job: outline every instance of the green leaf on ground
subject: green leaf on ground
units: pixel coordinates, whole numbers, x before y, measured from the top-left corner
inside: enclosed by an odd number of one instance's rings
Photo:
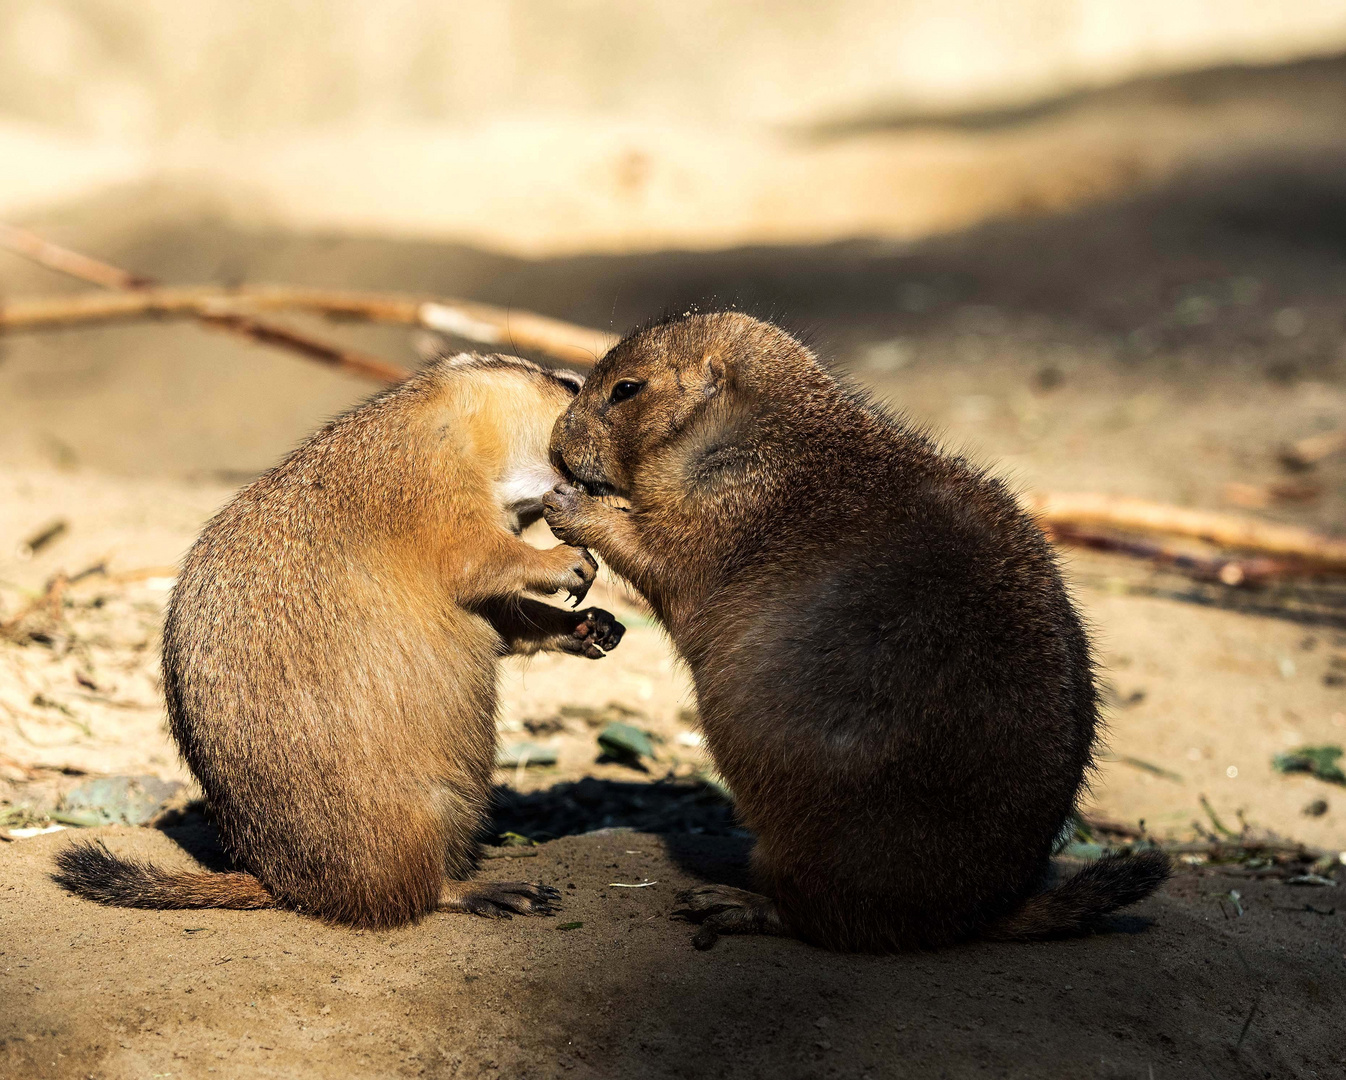
[[[646,732],[629,724],[621,722],[615,722],[607,725],[597,736],[597,742],[602,751],[612,757],[625,762],[638,762],[642,758],[654,758],[653,743]]]
[[[1343,748],[1337,745],[1325,745],[1321,746],[1307,746],[1275,755],[1272,760],[1273,768],[1282,773],[1307,772],[1324,781],[1346,785],[1346,774],[1336,762],[1343,756]]]

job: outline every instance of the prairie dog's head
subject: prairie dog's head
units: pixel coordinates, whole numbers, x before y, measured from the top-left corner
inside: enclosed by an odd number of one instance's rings
[[[634,333],[617,344],[601,359],[551,433],[552,460],[592,494],[630,495],[636,469],[661,450],[679,441],[709,412],[724,417],[777,390],[788,395],[788,383],[818,368],[806,348],[778,327],[739,313],[723,312],[682,316]]]
[[[494,354],[485,355],[461,353],[436,362],[445,386],[452,392],[470,438],[470,451],[492,474],[495,495],[509,528],[516,533],[542,516],[541,498],[563,479],[549,459],[549,437],[556,420],[583,386],[583,376],[568,370],[547,368],[518,357]]]

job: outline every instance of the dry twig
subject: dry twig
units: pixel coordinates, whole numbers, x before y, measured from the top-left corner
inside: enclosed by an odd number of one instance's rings
[[[27,561],[64,535],[69,529],[69,523],[65,518],[56,519],[44,526],[24,540],[18,545],[15,553],[17,558],[23,561]]]
[[[147,567],[113,573],[109,572],[105,562],[98,562],[70,576],[61,571],[48,579],[41,593],[30,600],[11,617],[0,622],[0,639],[22,640],[26,637],[22,626],[31,616],[44,611],[51,622],[57,624],[62,621],[65,595],[72,588],[96,579],[112,584],[132,584],[154,578],[176,578],[177,568],[169,566]]]
[[[1133,531],[1192,537],[1223,547],[1282,557],[1288,562],[1281,569],[1288,571],[1294,563],[1299,570],[1346,572],[1346,543],[1306,529],[1222,513],[1189,509],[1127,497],[1090,493],[1071,494],[1042,493],[1029,497],[1028,504],[1044,528],[1060,533],[1086,534],[1092,525]]]
[[[337,346],[277,324],[266,322],[235,312],[193,312],[194,317],[204,324],[240,335],[261,343],[282,347],[331,366],[383,382],[399,382],[411,373],[408,369],[373,356]],[[151,288],[156,284],[152,279],[137,275],[51,243],[28,231],[0,223],[0,246],[62,273],[109,288],[134,292]]]
[[[1216,582],[1229,586],[1252,585],[1302,572],[1303,566],[1261,557],[1245,558],[1205,557],[1149,540],[1121,537],[1091,530],[1062,525],[1049,525],[1046,530],[1056,543],[1137,557],[1174,570],[1198,580]]]
[[[31,232],[0,222],[0,246],[49,268],[76,278],[114,290],[132,290],[153,286],[153,280],[133,274],[122,269],[51,243]]]
[[[233,289],[206,287],[156,288],[116,294],[98,293],[15,301],[0,309],[0,330],[31,330],[146,317],[189,317],[212,319],[249,316],[264,311],[295,310],[335,318],[418,326],[478,343],[540,352],[570,363],[589,366],[616,341],[611,334],[532,313],[463,300],[279,286],[252,286]]]
[[[1265,484],[1253,484],[1237,482],[1225,483],[1222,492],[1223,500],[1229,504],[1251,509],[1260,509],[1279,504],[1312,502],[1322,495],[1322,485],[1310,481],[1298,480],[1283,480]]]
[[[1172,855],[1204,855],[1213,861],[1241,859],[1251,857],[1273,858],[1280,857],[1299,862],[1310,862],[1335,854],[1312,846],[1271,836],[1260,836],[1245,832],[1186,842],[1154,842],[1164,851]],[[1127,840],[1151,840],[1144,828],[1090,814],[1079,814],[1080,821],[1093,833],[1121,837]]]
[[[1102,817],[1093,814],[1081,813],[1078,818],[1093,833],[1103,833],[1122,836],[1133,839],[1143,838],[1146,834],[1142,828]]]

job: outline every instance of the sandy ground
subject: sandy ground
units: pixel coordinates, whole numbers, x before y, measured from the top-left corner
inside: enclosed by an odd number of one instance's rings
[[[44,875],[67,832],[0,845],[0,1076],[390,1075],[673,1075],[1332,1076],[1342,1072],[1340,1009],[1346,965],[1341,886],[1287,886],[1254,866],[1189,868],[1115,934],[1037,947],[971,946],[938,955],[884,960],[829,956],[790,942],[737,940],[700,955],[669,916],[678,884],[735,871],[747,840],[695,778],[703,767],[686,683],[659,633],[619,583],[604,579],[592,595],[631,626],[618,652],[596,664],[560,657],[504,664],[500,740],[554,746],[556,766],[504,770],[497,828],[558,837],[524,860],[488,860],[485,874],[526,873],[568,888],[562,916],[500,925],[443,916],[389,935],[351,934],[278,913],[152,914],[98,909],[61,895]],[[258,229],[210,198],[160,187],[130,188],[55,211],[35,222],[56,237],[168,281],[278,281],[463,294],[616,329],[688,302],[737,302],[806,331],[828,358],[956,447],[1029,489],[1099,490],[1227,509],[1231,484],[1307,483],[1307,497],[1246,512],[1338,532],[1346,505],[1346,461],[1292,477],[1276,461],[1283,441],[1346,425],[1345,145],[1327,142],[1315,120],[1290,152],[1235,146],[1144,191],[1068,212],[1028,215],[925,240],[521,260],[455,244]],[[0,340],[0,621],[14,616],[56,574],[107,566],[68,587],[58,620],[37,611],[24,642],[0,644],[0,801],[41,815],[87,772],[184,777],[163,731],[155,646],[170,569],[214,508],[323,419],[369,392],[367,386],[187,325],[108,327]],[[1241,590],[1199,586],[1118,558],[1069,553],[1065,565],[1094,632],[1109,701],[1108,749],[1086,803],[1093,811],[1179,839],[1216,828],[1208,812],[1332,851],[1346,849],[1346,788],[1272,770],[1271,756],[1296,744],[1346,743],[1346,600],[1335,587]],[[191,818],[177,831],[98,829],[111,847],[173,861],[209,851]],[[620,714],[659,737],[644,771],[597,759],[600,723]],[[310,324],[324,333],[405,361],[414,351],[400,331]],[[0,267],[6,294],[69,287],[8,258]],[[27,562],[14,557],[17,544],[57,518],[69,531]],[[1303,110],[1269,102],[1289,134]],[[607,825],[659,833],[577,835]]]
[[[777,939],[724,939],[706,954],[691,950],[687,925],[670,919],[675,891],[708,877],[733,880],[743,841],[622,832],[554,840],[531,859],[490,861],[484,877],[549,880],[566,894],[561,916],[496,923],[463,916],[437,916],[396,932],[351,933],[278,912],[147,913],[96,908],[63,895],[46,878],[57,837],[32,840],[6,851],[0,897],[0,1077],[108,1078],[239,1076],[657,1077],[984,1076],[1023,1077],[1332,1077],[1346,1067],[1339,1012],[1346,989],[1346,925],[1319,893],[1211,873],[1182,877],[1103,937],[1039,945],[980,945],[897,959],[838,956]],[[189,831],[118,830],[102,833],[113,850],[180,862]]]

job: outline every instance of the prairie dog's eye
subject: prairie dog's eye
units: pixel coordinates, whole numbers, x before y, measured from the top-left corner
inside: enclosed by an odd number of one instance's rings
[[[630,398],[639,392],[645,385],[644,381],[632,380],[620,380],[613,386],[610,396],[610,402],[615,404]]]

